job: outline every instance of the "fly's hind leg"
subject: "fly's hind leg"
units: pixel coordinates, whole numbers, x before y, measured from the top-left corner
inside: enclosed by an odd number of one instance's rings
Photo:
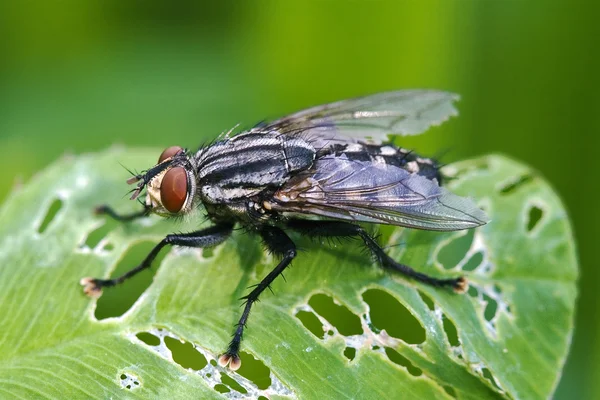
[[[401,273],[408,277],[435,287],[450,287],[459,293],[464,293],[468,287],[467,278],[461,277],[446,279],[439,279],[417,271],[406,265],[397,262],[390,257],[385,252],[373,237],[360,226],[346,222],[338,221],[311,221],[299,220],[292,220],[288,223],[288,227],[301,233],[308,236],[319,237],[360,237],[382,267],[391,270]]]

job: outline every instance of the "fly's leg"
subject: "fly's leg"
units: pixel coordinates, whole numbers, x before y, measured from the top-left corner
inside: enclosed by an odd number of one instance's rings
[[[144,205],[142,210],[133,213],[127,214],[118,214],[114,209],[107,205],[99,205],[94,210],[95,214],[100,215],[107,215],[113,219],[122,222],[127,222],[135,220],[140,218],[147,217],[150,213],[151,207]]]
[[[468,287],[468,283],[465,277],[461,277],[446,279],[439,279],[417,271],[406,265],[397,262],[387,255],[374,238],[361,227],[347,222],[331,221],[318,221],[292,220],[287,224],[290,228],[308,236],[319,237],[360,237],[379,263],[383,268],[399,272],[408,277],[435,287],[451,287],[458,293],[465,293]]]
[[[233,228],[233,224],[228,223],[213,226],[203,230],[184,234],[171,234],[166,236],[162,241],[157,244],[140,264],[117,278],[111,279],[82,278],[80,282],[84,289],[84,293],[91,297],[100,297],[103,287],[110,287],[119,284],[151,266],[151,264],[164,246],[172,245],[201,248],[214,246],[226,240],[230,235]]]
[[[226,353],[219,358],[219,364],[224,367],[229,364],[230,369],[237,370],[241,365],[241,361],[239,355],[239,351],[244,329],[247,323],[252,306],[258,299],[260,295],[265,289],[270,288],[271,283],[277,278],[296,256],[296,246],[288,236],[281,229],[274,227],[268,226],[261,229],[260,234],[268,250],[282,258],[278,265],[246,296],[241,299],[244,300],[244,309]]]

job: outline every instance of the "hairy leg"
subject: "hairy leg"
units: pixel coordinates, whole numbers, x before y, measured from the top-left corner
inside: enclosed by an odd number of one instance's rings
[[[279,263],[247,296],[242,298],[245,302],[244,309],[226,353],[219,358],[219,364],[224,367],[228,364],[232,370],[237,370],[241,365],[241,361],[239,357],[239,351],[244,329],[248,319],[252,305],[257,301],[261,293],[270,286],[273,281],[277,278],[296,256],[296,249],[295,245],[289,237],[281,229],[269,226],[265,226],[259,233],[268,249],[273,253],[283,258]]]
[[[226,223],[213,226],[199,231],[183,234],[171,234],[166,236],[162,241],[157,244],[140,264],[131,270],[116,278],[110,279],[83,278],[80,282],[84,287],[84,292],[91,297],[96,297],[100,296],[103,287],[108,287],[117,285],[130,278],[145,269],[149,268],[152,262],[163,248],[168,245],[176,245],[180,246],[201,248],[214,246],[226,240],[230,235],[233,228],[233,224]]]
[[[411,278],[430,285],[438,287],[449,286],[459,293],[465,292],[468,286],[466,279],[462,277],[447,279],[439,279],[417,271],[406,265],[397,262],[389,257],[373,237],[361,227],[351,223],[340,221],[313,221],[296,219],[289,222],[288,227],[308,236],[319,237],[360,237],[382,267],[388,269],[401,273]]]
[[[144,205],[142,210],[128,214],[121,214],[117,213],[114,209],[107,205],[98,205],[94,210],[95,214],[100,215],[107,215],[113,219],[122,222],[127,222],[146,217],[150,214],[151,207]]]

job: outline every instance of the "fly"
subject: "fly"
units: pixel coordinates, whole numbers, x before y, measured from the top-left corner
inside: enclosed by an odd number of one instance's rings
[[[455,195],[441,186],[443,179],[436,161],[386,143],[390,134],[405,136],[418,134],[456,114],[453,104],[459,97],[450,93],[427,90],[409,90],[384,93],[317,106],[258,126],[234,136],[227,135],[195,152],[176,146],[168,148],[161,154],[156,165],[127,181],[136,185],[131,199],[144,198],[143,210],[123,216],[104,204],[96,211],[120,221],[130,221],[153,213],[167,217],[184,215],[202,206],[212,223],[211,227],[188,233],[167,235],[134,269],[114,279],[82,278],[85,294],[98,297],[104,287],[115,286],[150,266],[163,247],[172,245],[201,248],[213,246],[227,240],[236,224],[261,237],[268,250],[280,257],[280,261],[271,272],[243,298],[245,305],[231,341],[226,351],[219,359],[220,364],[235,370],[241,366],[239,354],[242,337],[252,307],[262,293],[290,264],[297,254],[295,245],[285,231],[295,231],[311,237],[358,237],[383,268],[397,272],[422,283],[438,287],[448,287],[457,292],[465,292],[468,285],[465,277],[437,278],[421,273],[390,258],[373,237],[357,223],[388,224],[425,230],[452,231],[473,228],[487,223],[490,219],[471,200]]]

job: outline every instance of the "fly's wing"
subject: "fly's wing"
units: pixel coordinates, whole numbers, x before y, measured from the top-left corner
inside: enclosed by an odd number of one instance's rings
[[[310,108],[287,116],[256,128],[252,131],[275,131],[286,134],[298,134],[310,141],[318,141],[321,137],[329,140],[352,141],[359,140],[377,144],[387,141],[387,136],[391,134],[406,135],[415,135],[423,132],[433,125],[439,125],[450,117],[458,114],[453,102],[459,99],[458,95],[442,91],[426,90],[403,90],[383,93],[336,102]]]
[[[331,155],[319,159],[311,173],[306,173],[297,176],[291,180],[274,195],[276,202],[272,208],[282,212],[319,215],[324,217],[362,222],[381,223],[428,230],[451,231],[471,228],[485,224],[489,221],[485,213],[470,200],[456,195],[441,187],[434,181],[397,167],[385,164],[350,160],[344,155],[338,157]]]

